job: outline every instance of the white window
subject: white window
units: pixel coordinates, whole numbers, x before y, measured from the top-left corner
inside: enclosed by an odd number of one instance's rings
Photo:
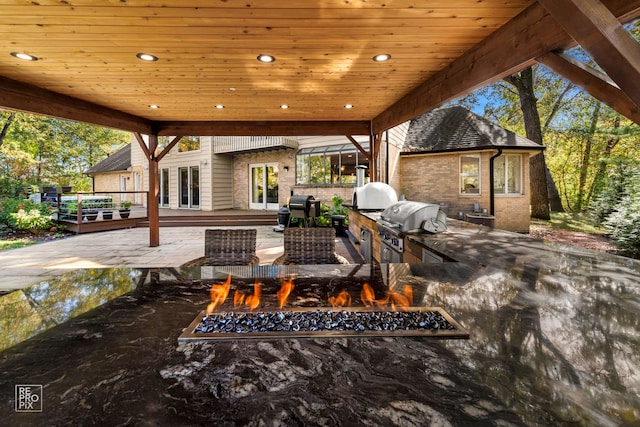
[[[522,194],[522,156],[514,154],[505,154],[494,159],[494,182],[493,182],[495,194],[512,195],[518,195]]]
[[[480,194],[480,154],[464,154],[460,156],[460,194],[469,194],[476,195]]]

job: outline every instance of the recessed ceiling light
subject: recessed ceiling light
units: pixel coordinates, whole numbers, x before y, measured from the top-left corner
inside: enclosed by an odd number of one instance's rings
[[[150,107],[148,108],[155,109],[159,109],[160,107],[158,105],[152,104],[148,106]]]
[[[288,109],[289,107],[288,105],[284,104],[279,107],[282,109]]]
[[[158,60],[158,57],[155,56],[150,54],[143,53],[139,53],[135,56],[139,59],[144,61],[153,62]]]
[[[235,91],[238,90],[234,87],[230,87],[229,90],[231,91]]]
[[[257,60],[264,63],[271,63],[275,61],[275,57],[270,55],[262,54],[261,54],[257,56]]]
[[[225,108],[224,105],[220,104],[219,104],[214,107],[217,109],[223,109]]]
[[[25,53],[17,52],[11,52],[11,55],[15,57],[23,60],[32,61],[36,61],[39,59],[36,57]]]
[[[345,104],[344,107],[346,109],[352,109],[353,107],[353,105],[351,104]]]
[[[389,54],[378,54],[373,57],[372,60],[376,62],[383,62],[387,61],[391,59],[391,55]]]

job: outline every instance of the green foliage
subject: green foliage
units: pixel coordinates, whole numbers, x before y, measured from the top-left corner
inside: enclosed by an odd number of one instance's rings
[[[591,203],[589,208],[590,214],[597,223],[604,222],[618,207],[624,198],[629,195],[629,190],[634,187],[634,182],[635,168],[627,162],[619,161],[612,161],[608,169],[609,173],[604,182],[598,185],[598,193]]]
[[[22,189],[31,185],[73,186],[75,191],[87,191],[91,189],[91,179],[84,174],[89,168],[130,141],[127,133],[80,123],[22,113],[15,113],[5,138],[0,146],[0,196],[17,196]],[[12,113],[8,111],[0,111],[0,127],[6,123]]]
[[[592,215],[597,220],[602,220],[604,225],[612,240],[625,254],[635,257],[640,257],[640,162],[635,162],[618,163],[609,176],[606,184],[591,206]]]
[[[131,208],[132,202],[127,200],[124,200],[120,202],[120,209],[127,210]]]
[[[51,207],[45,204],[37,204],[29,199],[15,198],[7,198],[0,199],[0,225],[16,230],[27,230],[33,233],[37,234],[44,230],[50,229],[53,224]]]
[[[29,211],[36,209],[44,215],[50,214],[50,210],[48,206],[35,203],[29,199],[10,197],[0,198],[0,224],[13,228],[13,214],[17,214],[20,210]]]
[[[38,209],[35,208],[28,211],[21,209],[16,213],[11,213],[11,222],[14,227],[19,230],[27,230],[35,234],[38,234],[44,230],[50,229],[53,224],[51,214],[45,215]]]
[[[322,215],[314,220],[317,225],[323,227],[327,227],[331,226],[331,217],[334,215],[345,215],[345,225],[349,224],[348,223],[348,208],[344,207],[342,204],[344,200],[338,195],[334,195],[331,200],[332,200],[332,205],[328,206],[324,204],[321,204],[321,209]]]
[[[640,257],[640,196],[637,192],[636,194],[623,197],[616,210],[609,215],[603,224],[611,234],[611,238],[615,243],[626,254],[633,257]]]

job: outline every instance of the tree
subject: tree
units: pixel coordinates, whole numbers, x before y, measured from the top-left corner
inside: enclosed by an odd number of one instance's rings
[[[18,193],[18,189],[30,186],[52,185],[56,186],[71,185],[77,190],[91,190],[91,180],[84,174],[89,168],[129,142],[129,135],[124,132],[46,117],[14,112],[5,112],[0,118],[5,118],[0,124],[0,129],[4,129],[4,135],[0,149],[0,181],[3,191],[9,195]]]
[[[534,75],[533,68],[529,67],[519,73],[506,77],[505,80],[516,88],[518,93],[524,121],[524,125],[527,138],[543,146],[542,130],[537,105],[537,100],[534,91]],[[535,218],[545,219],[546,220],[550,219],[549,202],[549,193],[547,187],[547,169],[544,154],[540,153],[530,158],[530,178],[531,216]]]

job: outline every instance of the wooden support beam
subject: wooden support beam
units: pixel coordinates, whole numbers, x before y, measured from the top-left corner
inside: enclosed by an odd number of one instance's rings
[[[377,153],[375,147],[376,146],[375,141],[375,136],[372,132],[369,136],[370,140],[369,147],[370,152],[369,157],[369,174],[370,182],[374,182],[377,181]]]
[[[81,122],[105,127],[125,130],[133,132],[149,133],[152,127],[152,122],[146,119],[128,114],[120,111],[44,89],[0,76],[0,107]]]
[[[539,2],[550,14],[581,47],[590,53],[593,58],[607,74],[617,83],[620,88],[636,105],[640,107],[640,45],[623,27],[618,20],[600,0],[539,0]]]
[[[159,188],[158,175],[159,169],[158,164],[159,162],[155,155],[158,144],[158,136],[153,134],[149,136],[149,151],[152,155],[149,159],[149,165],[148,174],[149,188],[147,204],[148,215],[149,221],[150,247],[156,247],[160,245],[159,230],[159,205],[158,201],[159,193]]]
[[[134,135],[139,144],[139,145],[143,151],[147,160],[151,160],[151,154],[148,147],[141,134],[137,132],[134,132]]]
[[[157,157],[157,161],[159,162],[165,155],[169,153],[172,148],[182,139],[182,136],[176,136],[162,151]]]
[[[226,121],[178,122],[166,121],[157,123],[157,134],[161,136],[188,135],[239,136],[250,136],[254,135],[269,136],[291,136],[336,135],[366,135],[370,133],[371,125],[370,121],[263,121],[259,122],[237,121]]]
[[[618,112],[636,123],[640,124],[640,108],[621,90],[614,83],[607,75],[602,73],[563,54],[551,53],[536,59],[541,63],[573,83],[581,87],[592,96],[604,103]]]
[[[369,160],[369,153],[365,150],[364,149],[359,142],[355,140],[356,139],[352,137],[354,136],[346,135],[347,139],[358,149],[360,153],[364,155],[367,160]]]
[[[521,70],[535,63],[535,59],[551,51],[563,50],[575,43],[562,27],[540,4],[536,2],[466,53],[418,86],[372,120],[372,130],[375,134],[411,119],[480,88]],[[626,22],[637,17],[640,12],[640,0],[603,0],[604,4],[614,16]],[[565,3],[557,0],[545,0],[551,2]],[[582,0],[570,0],[576,3]]]

